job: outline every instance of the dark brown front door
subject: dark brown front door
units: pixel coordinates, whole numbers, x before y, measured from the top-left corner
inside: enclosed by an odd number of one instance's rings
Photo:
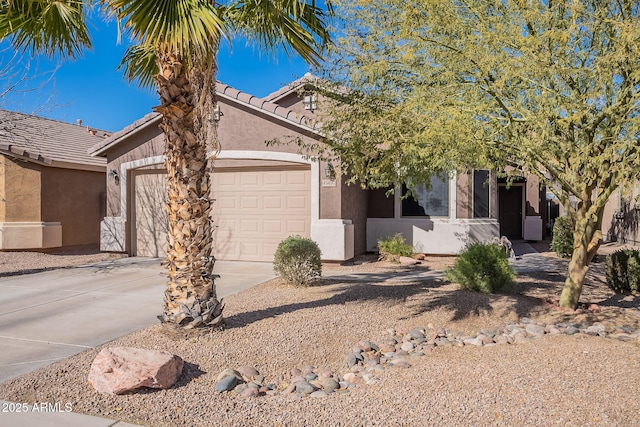
[[[512,239],[522,239],[522,217],[523,187],[519,185],[514,185],[507,189],[506,186],[499,186],[499,212],[500,234]]]

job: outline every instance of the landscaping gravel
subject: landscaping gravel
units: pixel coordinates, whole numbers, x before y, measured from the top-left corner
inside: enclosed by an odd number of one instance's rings
[[[640,382],[640,297],[614,295],[603,282],[601,265],[594,268],[582,298],[585,308],[576,312],[559,311],[544,300],[559,297],[563,277],[555,271],[521,274],[509,295],[489,295],[463,291],[439,278],[420,281],[397,280],[385,273],[410,269],[441,269],[452,262],[446,258],[429,258],[416,267],[400,267],[367,259],[350,265],[325,267],[326,272],[371,272],[371,281],[324,279],[314,287],[293,288],[278,279],[226,298],[226,329],[189,334],[158,324],[0,385],[0,399],[28,403],[47,402],[73,405],[73,411],[150,426],[300,426],[545,425],[640,425],[638,390]],[[104,346],[130,346],[168,351],[185,359],[184,374],[170,390],[148,390],[120,396],[98,394],[87,381],[90,364]],[[215,391],[226,369],[236,370],[247,379],[235,391]],[[564,261],[554,260],[561,269]]]
[[[23,251],[0,252],[0,277],[32,273],[46,270],[92,264],[99,262],[120,258],[126,256],[122,254],[101,252],[96,249],[88,249],[58,249],[47,252]]]

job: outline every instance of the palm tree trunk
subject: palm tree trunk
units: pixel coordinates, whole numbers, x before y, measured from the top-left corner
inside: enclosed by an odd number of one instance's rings
[[[154,109],[163,115],[160,127],[165,134],[165,166],[167,170],[167,197],[168,229],[167,258],[168,280],[164,301],[164,314],[158,317],[164,322],[169,322],[188,328],[219,325],[222,321],[223,302],[217,300],[213,271],[215,259],[212,255],[212,224],[210,216],[212,202],[209,196],[210,178],[206,142],[201,137],[201,121],[196,119],[197,112],[194,103],[194,91],[181,59],[173,54],[158,55],[159,74],[156,78],[161,105]]]

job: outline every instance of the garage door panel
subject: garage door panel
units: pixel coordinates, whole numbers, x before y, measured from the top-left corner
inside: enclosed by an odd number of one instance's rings
[[[263,203],[264,210],[265,209],[282,209],[283,205],[283,201],[281,196],[274,196],[266,195],[262,197]]]
[[[260,200],[258,196],[254,195],[250,196],[241,196],[240,199],[240,207],[244,210],[255,210],[259,209],[259,202]]]
[[[166,256],[166,251],[168,227],[167,216],[165,207],[166,195],[166,174],[150,173],[139,175],[134,175],[134,207],[133,211],[135,227],[135,239],[132,253],[137,256],[160,257]]]
[[[216,209],[226,209],[233,210],[237,209],[236,202],[237,204],[238,199],[232,195],[219,195],[215,197],[215,201],[213,205],[214,214]]]
[[[303,235],[306,233],[307,227],[307,222],[305,221],[301,221],[291,220],[286,222],[286,232],[289,234],[298,234]]]
[[[263,225],[262,229],[265,234],[270,233],[281,234],[285,228],[283,224],[284,220],[263,220]]]
[[[217,259],[234,259],[271,261],[278,244],[289,235],[296,234],[308,237],[310,233],[310,170],[241,171],[226,171],[217,170],[213,175],[213,196],[216,200],[225,202],[213,204],[213,217],[217,227],[214,236],[214,252]],[[225,240],[233,239],[233,244],[225,245]],[[232,203],[229,199],[237,200]],[[235,186],[228,185],[235,182]]]

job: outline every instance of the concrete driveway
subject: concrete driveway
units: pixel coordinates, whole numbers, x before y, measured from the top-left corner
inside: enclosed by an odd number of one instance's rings
[[[32,274],[0,278],[0,382],[3,382],[158,322],[156,316],[161,313],[165,281],[159,259],[139,258],[131,257],[87,266],[67,268]],[[219,299],[226,296],[275,278],[271,263],[217,261],[213,272],[221,276],[216,282]]]

